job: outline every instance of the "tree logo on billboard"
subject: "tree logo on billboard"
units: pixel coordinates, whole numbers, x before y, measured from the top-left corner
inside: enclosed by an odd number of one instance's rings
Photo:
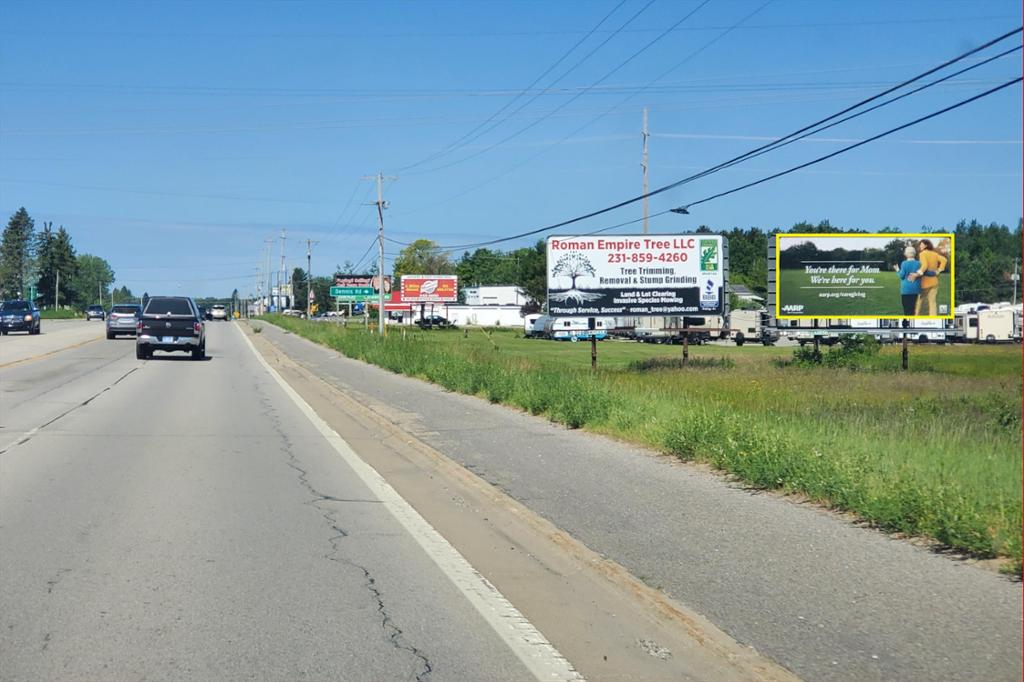
[[[571,278],[571,284],[569,289],[562,291],[553,291],[549,294],[549,298],[554,301],[563,302],[575,301],[579,304],[601,298],[602,294],[578,290],[576,284],[577,280],[580,276],[587,275],[593,276],[597,273],[587,257],[578,251],[571,251],[562,255],[555,264],[551,272],[553,276],[563,276]]]
[[[703,271],[716,271],[718,267],[718,244],[717,240],[702,239],[700,242],[700,269]]]

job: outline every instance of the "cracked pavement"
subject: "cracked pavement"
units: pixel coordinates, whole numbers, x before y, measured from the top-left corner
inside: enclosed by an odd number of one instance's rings
[[[0,422],[0,606],[0,680],[211,679],[330,680],[527,680],[533,677],[472,606],[270,378],[228,324],[210,324],[207,362],[190,362],[179,354],[138,362],[131,339],[96,342],[0,370]]]

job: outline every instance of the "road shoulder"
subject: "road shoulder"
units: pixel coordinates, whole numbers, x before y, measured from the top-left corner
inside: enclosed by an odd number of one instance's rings
[[[797,680],[792,673],[729,637],[705,618],[649,587],[615,562],[603,558],[532,511],[401,428],[381,410],[371,409],[315,376],[246,326],[242,328],[269,364],[371,466],[489,580],[589,679],[666,680]]]

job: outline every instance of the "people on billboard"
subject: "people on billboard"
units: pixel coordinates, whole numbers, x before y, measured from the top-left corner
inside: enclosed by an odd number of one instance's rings
[[[922,264],[917,258],[917,250],[912,246],[908,245],[904,251],[905,260],[899,265],[894,267],[901,281],[900,285],[901,301],[904,315],[909,316],[915,315],[918,306],[919,296],[922,290],[918,271]]]
[[[948,259],[937,251],[930,239],[921,239],[917,244],[918,258],[920,264],[917,273],[920,277],[919,281],[921,289],[918,299],[915,314],[920,315],[932,316],[937,315],[937,297],[939,282],[939,274],[945,269]]]

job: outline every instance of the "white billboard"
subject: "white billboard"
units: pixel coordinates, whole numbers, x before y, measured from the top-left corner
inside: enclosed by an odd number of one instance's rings
[[[553,316],[658,316],[719,315],[724,313],[725,293],[725,245],[723,237],[715,235],[673,235],[560,236],[547,239],[547,269],[548,313]]]

